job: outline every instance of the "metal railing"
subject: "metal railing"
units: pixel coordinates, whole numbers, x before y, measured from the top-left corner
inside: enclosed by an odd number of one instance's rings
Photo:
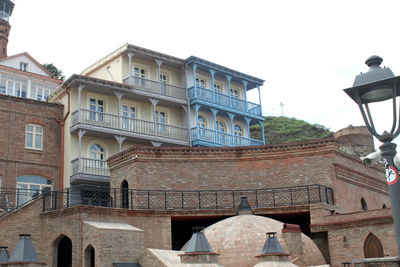
[[[316,203],[323,203],[334,204],[333,195],[333,189],[320,185],[316,184],[312,185],[279,188],[261,189],[237,190],[211,190],[189,191],[161,190],[145,190],[114,188],[106,188],[86,186],[80,186],[68,188],[61,191],[52,191],[51,194],[43,195],[43,211],[57,210],[62,208],[81,205],[100,206],[114,208],[121,208],[137,210],[204,210],[227,209],[234,209],[238,208],[242,197],[247,197],[250,205],[255,208],[283,207],[304,205]]]
[[[262,145],[264,144],[262,140],[252,139],[253,138],[248,138],[241,136],[237,136],[223,132],[218,132],[214,130],[206,128],[200,127],[195,127],[191,129],[192,142],[200,141],[208,143],[211,145],[227,146],[231,147],[236,146],[234,147],[241,146],[251,146]]]
[[[86,174],[97,175],[106,176],[110,176],[110,173],[107,164],[108,163],[104,160],[85,158],[77,158],[71,161],[72,165],[72,175],[80,173]]]
[[[72,113],[72,127],[78,123],[84,123],[90,125],[120,130],[128,132],[167,138],[182,141],[189,141],[188,129],[184,127],[177,126],[143,120],[130,118],[122,116],[89,110],[85,109],[80,109],[82,110],[77,110]]]
[[[225,107],[231,108],[237,110],[255,115],[261,116],[261,109],[259,104],[254,103],[246,101],[237,97],[231,96],[218,92],[198,86],[189,88],[188,95],[189,95],[189,99],[193,100],[194,99],[198,99],[212,103]]]
[[[153,93],[156,94],[180,99],[185,100],[187,99],[186,88],[181,86],[173,85],[157,81],[147,79],[138,77],[131,76],[131,84],[129,81],[129,77],[124,79],[123,82],[124,83],[128,84],[133,85],[135,90]]]
[[[23,189],[17,188],[0,188],[0,217],[29,203],[44,194],[50,194],[50,190]]]

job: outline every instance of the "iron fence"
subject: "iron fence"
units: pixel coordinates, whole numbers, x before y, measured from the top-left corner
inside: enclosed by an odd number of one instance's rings
[[[44,190],[12,188],[0,188],[0,217],[27,204],[41,196],[46,194],[50,194],[50,188]]]
[[[97,206],[138,210],[200,210],[223,209],[234,209],[238,208],[242,197],[247,197],[250,205],[254,208],[285,207],[321,203],[334,204],[333,189],[321,185],[316,184],[312,185],[264,189],[236,190],[211,190],[189,191],[157,190],[145,190],[114,188],[107,188],[87,186],[79,186],[73,187],[43,195],[43,211],[55,210],[67,207],[82,205]]]

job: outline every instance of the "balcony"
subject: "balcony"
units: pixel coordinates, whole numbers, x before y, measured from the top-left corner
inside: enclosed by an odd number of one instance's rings
[[[129,81],[129,77],[123,80],[123,83],[135,86],[134,87],[134,90],[155,94],[160,96],[164,96],[182,100],[187,100],[186,88],[180,86],[163,83],[158,82],[160,81],[155,81],[137,77],[131,77],[131,84]]]
[[[99,184],[109,183],[110,173],[107,164],[105,160],[92,159],[88,158],[77,158],[71,161],[72,167],[71,184],[80,183],[87,183],[87,182]]]
[[[193,146],[212,146],[227,147],[250,146],[264,145],[262,140],[253,139],[240,136],[232,136],[232,134],[222,132],[218,132],[214,130],[206,128],[200,127],[195,127],[191,129],[192,143]]]
[[[260,105],[251,102],[247,102],[244,100],[218,92],[198,86],[189,88],[189,99],[191,100],[191,104],[195,104],[197,103],[202,104],[211,105],[217,108],[225,110],[229,112],[240,113],[244,115],[258,116],[262,116],[261,111]]]
[[[153,141],[157,141],[181,145],[189,145],[189,138],[188,129],[184,127],[152,122],[150,121],[129,118],[112,114],[83,109],[72,112],[72,118],[71,133],[78,128],[83,128],[87,130],[91,130],[104,133],[116,134],[128,137],[137,138]]]

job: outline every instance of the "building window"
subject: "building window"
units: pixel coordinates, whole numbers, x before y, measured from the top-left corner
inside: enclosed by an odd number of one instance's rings
[[[206,121],[203,116],[198,116],[198,127],[202,128],[206,128]]]
[[[39,125],[33,124],[30,124],[26,125],[26,138],[25,147],[31,149],[42,150],[43,148],[43,127]]]
[[[136,108],[125,105],[123,105],[122,108],[122,117],[123,115],[122,123],[123,129],[133,130],[135,125],[135,109]]]
[[[39,195],[43,193],[50,192],[52,187],[52,182],[51,180],[41,176],[35,175],[25,175],[17,178],[18,198],[18,205],[21,205],[31,200]]]
[[[225,127],[223,123],[224,122],[222,122],[218,120],[216,122],[217,127],[217,131],[220,132],[225,132]]]
[[[204,88],[206,87],[206,83],[205,80],[200,78],[201,79],[197,78],[196,79],[196,85],[200,87]]]
[[[134,85],[140,87],[144,87],[146,86],[145,82],[146,81],[142,79],[146,79],[146,70],[142,68],[138,67],[135,67],[134,70],[134,74],[135,78],[134,81],[135,81]]]
[[[243,136],[242,129],[239,125],[234,125],[234,133],[235,139],[234,137],[235,144],[242,144],[242,140],[243,141],[241,137]]]
[[[368,209],[367,204],[364,198],[361,198],[361,207],[363,211],[367,211]]]
[[[89,107],[90,111],[89,115],[89,119],[95,121],[103,121],[104,104],[103,100],[98,99],[90,98],[89,103]]]
[[[25,71],[27,71],[28,63],[22,62],[20,62],[20,70]]]

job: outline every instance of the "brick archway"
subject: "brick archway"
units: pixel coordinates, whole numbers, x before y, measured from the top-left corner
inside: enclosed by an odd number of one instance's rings
[[[370,233],[366,239],[364,245],[364,257],[367,258],[377,258],[382,257],[384,256],[383,249],[382,245],[380,241],[374,234]]]

